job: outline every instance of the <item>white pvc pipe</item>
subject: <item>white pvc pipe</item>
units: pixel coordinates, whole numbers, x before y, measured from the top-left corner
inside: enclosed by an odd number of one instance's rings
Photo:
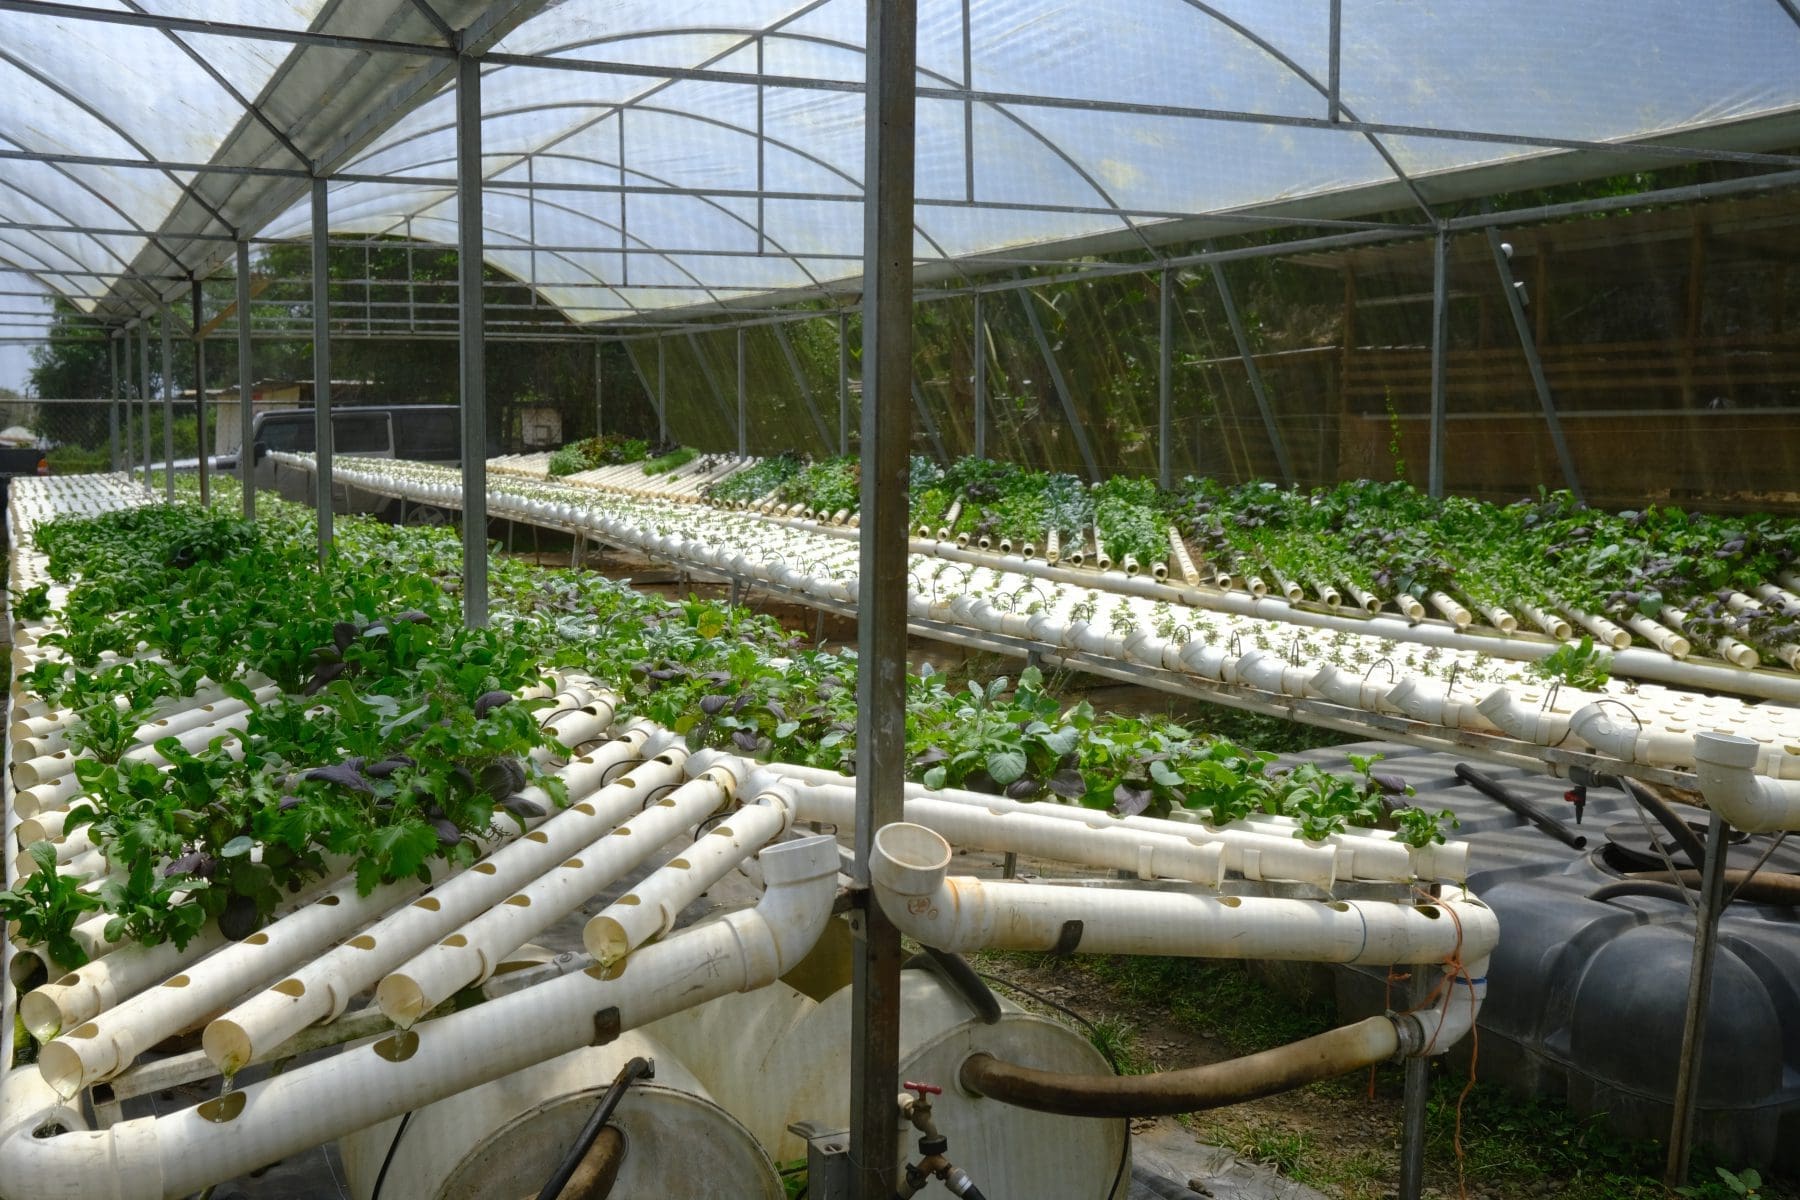
[[[671,932],[681,911],[767,843],[783,835],[791,826],[793,816],[792,789],[779,785],[763,789],[753,803],[744,805],[677,856],[591,918],[584,928],[583,941],[589,953],[604,967],[616,963],[647,942]]]
[[[1684,732],[1670,732],[1652,728],[1646,730],[1634,722],[1629,724],[1614,720],[1605,706],[1596,703],[1585,706],[1570,716],[1569,727],[1575,736],[1604,753],[1624,761],[1661,766],[1682,766],[1694,761],[1695,741],[1693,736]]]
[[[10,1195],[87,1200],[154,1200],[193,1192],[593,1042],[593,1014],[613,1009],[625,1031],[729,993],[764,987],[792,969],[809,952],[828,922],[836,886],[837,851],[833,839],[819,837],[769,847],[759,859],[766,890],[757,906],[680,933],[634,954],[627,970],[575,972],[292,1070],[212,1101],[165,1116],[121,1121],[102,1131],[34,1136],[50,1122],[82,1131],[84,1120],[16,1071],[0,1082],[0,1114],[24,1114],[0,1131],[0,1174]]]
[[[130,998],[40,1048],[38,1065],[46,1080],[65,1098],[74,1096],[81,1088],[122,1071],[145,1049],[196,1023],[257,983],[313,955],[381,912],[416,895],[425,886],[414,877],[378,887],[366,897],[359,894],[354,876],[339,883],[319,901],[196,963],[188,970]]]
[[[257,1060],[308,1026],[341,1015],[353,996],[376,985],[382,977],[435,940],[443,938],[614,825],[642,801],[657,773],[649,773],[642,786],[634,781],[602,786],[609,773],[636,760],[646,734],[641,726],[570,764],[563,774],[572,806],[474,865],[443,880],[426,895],[419,897],[210,1022],[203,1033],[203,1048],[214,1064],[227,1074]]]
[[[930,790],[915,782],[904,785],[909,821],[914,800],[952,803],[995,815],[1066,822],[1084,831],[1081,835],[1057,842],[1057,853],[1045,857],[1136,871],[1142,863],[1134,850],[1127,861],[1109,862],[1113,850],[1092,838],[1120,828],[1223,847],[1225,868],[1252,880],[1292,880],[1329,888],[1336,879],[1403,882],[1416,878],[1458,881],[1467,876],[1468,843],[1447,843],[1412,849],[1384,831],[1330,835],[1323,843],[1308,843],[1293,836],[1299,824],[1289,819],[1264,816],[1222,825],[1202,824],[1200,813],[1183,811],[1165,819],[1141,816],[1117,817],[1077,806],[1043,802],[1023,802],[955,789]],[[822,819],[845,826],[844,799],[854,794],[854,780],[826,769],[782,763],[768,769],[815,786],[798,794],[804,820]],[[994,850],[1008,850],[1009,825],[987,830],[959,829],[961,836],[995,839]],[[936,819],[930,806],[920,809],[920,815]]]
[[[1694,737],[1694,755],[1700,791],[1708,804],[1733,826],[1750,834],[1800,829],[1800,781],[1774,778],[1753,774],[1764,748],[1752,740],[1732,735],[1702,732]]]
[[[1273,846],[1266,865],[1257,849],[1248,849],[1241,842],[1228,848],[1226,842],[1170,824],[1168,833],[1132,828],[1102,814],[1086,813],[1087,820],[1058,819],[1056,814],[1077,812],[1049,804],[1035,805],[1045,812],[1025,811],[1013,801],[981,808],[969,803],[910,795],[905,800],[905,819],[931,829],[965,849],[979,849],[1134,872],[1143,879],[1166,878],[1219,887],[1229,863],[1277,869],[1265,877],[1296,878],[1328,889],[1334,881],[1337,855],[1330,851],[1319,852],[1300,843]],[[800,818],[850,828],[855,820],[855,789],[821,784],[804,787],[797,795]]]
[[[1458,889],[1449,889],[1436,903],[1417,906],[1373,901],[1320,901],[1251,897],[1212,897],[1172,892],[1138,892],[948,877],[951,848],[942,837],[921,826],[895,822],[876,832],[870,870],[874,893],[884,912],[903,933],[929,946],[954,952],[997,949],[1384,964],[1486,959],[1497,943],[1498,924],[1490,908]]]
[[[730,801],[736,779],[722,771],[686,783],[490,909],[442,941],[432,945],[383,978],[376,991],[377,1002],[388,1017],[404,1029],[461,988],[486,979],[511,952],[654,853],[681,829],[695,824]],[[679,777],[679,765],[667,769]]]

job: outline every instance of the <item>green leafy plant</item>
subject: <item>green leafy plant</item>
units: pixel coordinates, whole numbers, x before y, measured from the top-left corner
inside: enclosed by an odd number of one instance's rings
[[[1610,677],[1612,655],[1607,651],[1596,648],[1591,637],[1584,635],[1578,644],[1561,646],[1542,659],[1530,665],[1530,669],[1543,678],[1557,680],[1570,686],[1586,690],[1597,691],[1604,690]]]
[[[1746,1168],[1736,1173],[1720,1165],[1713,1169],[1717,1177],[1716,1181],[1706,1181],[1696,1185],[1685,1185],[1675,1188],[1676,1195],[1693,1200],[1736,1200],[1742,1198],[1748,1199],[1762,1196],[1763,1181],[1759,1172],[1753,1168]]]
[[[88,962],[88,954],[71,934],[75,925],[83,915],[100,907],[100,900],[80,890],[77,879],[59,874],[55,847],[46,840],[30,844],[26,851],[39,869],[20,880],[12,890],[0,891],[0,919],[18,922],[18,936],[23,942],[43,945],[60,966],[72,969]]]
[[[21,620],[41,620],[51,612],[47,584],[38,584],[22,592],[13,600],[12,611],[15,618]]]
[[[654,458],[645,461],[642,468],[644,476],[654,476],[667,473],[687,464],[699,457],[700,453],[697,449],[690,447],[680,447]]]

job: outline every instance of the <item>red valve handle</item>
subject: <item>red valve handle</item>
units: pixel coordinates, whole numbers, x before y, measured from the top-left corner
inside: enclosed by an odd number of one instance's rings
[[[935,1095],[942,1094],[942,1087],[920,1082],[913,1082],[909,1081],[903,1083],[903,1090],[915,1092],[922,1098],[927,1093]]]

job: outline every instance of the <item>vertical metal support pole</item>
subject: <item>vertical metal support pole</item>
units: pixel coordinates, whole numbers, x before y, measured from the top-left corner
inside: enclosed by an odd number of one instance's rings
[[[974,345],[973,349],[972,392],[974,412],[974,456],[979,459],[987,458],[988,423],[987,402],[987,333],[984,309],[984,294],[978,290],[974,295],[973,330]]]
[[[1283,482],[1290,486],[1296,483],[1296,477],[1274,414],[1272,406],[1230,286],[1221,265],[1213,264],[1211,272],[1263,423]]]
[[[849,444],[849,394],[850,356],[847,337],[847,314],[840,311],[837,318],[838,364],[838,383],[839,455],[847,455]]]
[[[140,352],[141,455],[143,471],[142,484],[147,493],[151,490],[152,440],[152,396],[150,364],[150,316],[146,313],[140,322],[139,348]]]
[[[605,378],[607,363],[605,356],[605,342],[594,342],[594,437],[598,437],[605,432],[607,408],[605,404],[605,393],[601,388],[601,380]]]
[[[201,283],[196,278],[191,285],[191,325],[194,332],[194,340],[197,435],[197,468],[200,502],[203,507],[210,504],[208,458],[209,445],[206,423],[206,376],[205,339],[202,333],[203,323],[203,300]]]
[[[1341,50],[1342,0],[1331,0],[1329,14],[1328,63],[1328,120],[1335,123],[1341,119]]]
[[[120,469],[120,435],[119,406],[121,398],[120,353],[119,334],[109,340],[109,357],[111,401],[108,408],[109,446],[109,469],[115,473]]]
[[[1049,373],[1053,388],[1057,395],[1091,482],[1099,482],[1101,477],[1097,461],[1069,389],[1048,340],[1036,310],[1034,293],[1028,287],[1018,290],[1037,347]]]
[[[238,240],[235,248],[239,415],[240,434],[239,467],[243,515],[246,520],[254,520],[256,513],[254,476],[255,471],[253,437],[253,402],[254,398],[250,300],[250,255],[248,241]]]
[[[488,624],[488,565],[486,471],[485,331],[483,321],[483,216],[481,59],[465,54],[458,59],[456,112],[458,211],[458,272],[463,530],[463,606],[465,627],[478,629]]]
[[[1166,489],[1172,488],[1172,331],[1173,309],[1173,271],[1165,267],[1160,273],[1158,363],[1158,475],[1160,487]]]
[[[122,457],[116,468],[130,476],[135,456],[135,437],[130,398],[136,393],[132,381],[132,342],[130,325],[125,325],[121,331],[121,403],[119,407],[119,416],[123,431]]]
[[[1703,869],[1681,1047],[1673,1103],[1673,1115],[1664,1181],[1671,1188],[1687,1184],[1698,1106],[1704,1036],[1716,953],[1718,927],[1723,907],[1728,828],[1716,809],[1709,818],[1706,846],[1706,859]]]
[[[1403,1069],[1402,1145],[1397,1200],[1421,1200],[1424,1182],[1424,1148],[1430,1087],[1429,1080],[1430,1059],[1424,1055],[1406,1058]],[[1411,967],[1413,979],[1407,990],[1410,1008],[1423,1004],[1429,991],[1425,964]]]
[[[741,326],[735,330],[736,386],[736,419],[738,456],[747,458],[747,409],[746,330]]]
[[[165,501],[172,504],[174,500],[174,484],[173,480],[175,399],[172,344],[172,312],[166,304],[162,306],[160,321],[162,361],[161,381],[163,390],[163,465]]]
[[[658,422],[658,444],[665,444],[669,441],[668,432],[666,389],[666,354],[664,337],[658,335],[655,340],[657,353],[656,364],[656,403]]]
[[[1486,232],[1498,276],[1529,371],[1544,414],[1546,424],[1567,486],[1578,502],[1585,502],[1572,455],[1566,439],[1531,328],[1519,294],[1520,290],[1497,231],[1490,226]]]
[[[318,549],[321,565],[327,560],[333,535],[332,492],[333,441],[330,414],[329,215],[326,179],[319,177],[313,179],[311,187],[311,252],[315,435],[315,507],[317,515]]]
[[[912,327],[915,66],[917,26],[916,0],[868,0],[866,42],[863,373],[858,619],[855,883],[859,907],[854,913],[850,1126],[851,1194],[855,1200],[889,1200],[898,1185],[897,1160],[900,942],[898,932],[876,904],[868,885],[874,833],[903,815],[907,617],[906,578]]]
[[[1433,264],[1432,332],[1430,370],[1430,412],[1428,490],[1430,497],[1442,497],[1445,487],[1445,426],[1446,414],[1445,373],[1447,346],[1447,263],[1449,239],[1447,231],[1440,225],[1434,241]]]

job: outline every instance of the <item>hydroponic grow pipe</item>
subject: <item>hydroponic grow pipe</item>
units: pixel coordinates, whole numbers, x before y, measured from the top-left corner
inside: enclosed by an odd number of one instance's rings
[[[201,1045],[216,1067],[228,1075],[269,1053],[309,1025],[337,1018],[355,995],[377,985],[384,976],[434,942],[448,936],[620,820],[642,797],[635,787],[603,786],[606,777],[654,748],[646,745],[647,729],[640,725],[584,758],[573,761],[564,776],[572,806],[473,865],[442,880],[425,895],[397,909],[348,940],[268,986],[206,1025]]]
[[[459,989],[490,977],[505,956],[647,858],[682,829],[694,825],[730,802],[736,782],[727,772],[714,772],[680,785],[636,815],[578,848],[573,855],[529,882],[442,941],[423,950],[383,978],[376,991],[377,1004],[394,1023],[405,1029]],[[637,805],[650,800],[657,790],[679,782],[685,749],[675,745],[631,773]]]
[[[941,836],[919,825],[897,822],[877,832],[870,869],[875,894],[891,920],[916,941],[954,952],[995,949],[1382,964],[1486,960],[1497,942],[1498,924],[1490,908],[1459,889],[1448,889],[1435,903],[1412,906],[1386,902],[1301,900],[1075,888],[947,876],[952,849]]]
[[[1143,864],[1141,858],[1115,864],[1087,857],[1089,844],[1121,830],[1177,839],[1189,844],[1217,842],[1225,848],[1225,869],[1252,879],[1277,879],[1307,882],[1328,888],[1338,880],[1405,881],[1415,878],[1457,881],[1466,878],[1468,846],[1462,842],[1409,848],[1386,831],[1348,831],[1327,835],[1322,844],[1310,844],[1292,836],[1299,825],[1289,818],[1259,815],[1218,827],[1187,820],[1139,816],[1119,817],[1074,805],[1026,802],[953,788],[933,790],[913,782],[906,785],[908,820],[913,820],[913,802],[925,802],[917,811],[928,819],[915,821],[932,828],[937,804],[954,804],[982,815],[976,818],[958,815],[959,822],[978,821],[978,826],[958,831],[970,837],[1011,838],[1009,820],[1056,821],[1073,827],[1043,856],[1137,871]],[[770,767],[790,778],[817,785],[799,793],[802,819],[839,822],[845,793],[855,787],[853,779],[825,769],[781,762]],[[1038,854],[1011,844],[985,848]]]
[[[327,940],[337,940],[330,930],[347,932],[370,913],[386,911],[375,899],[358,897],[348,881],[338,884],[320,900],[320,894],[349,868],[347,859],[329,859],[325,877],[282,906],[277,921],[212,959],[205,957],[227,943],[216,921],[211,921],[182,948],[168,942],[152,946],[101,941],[108,917],[103,913],[76,926],[75,934],[88,948],[92,961],[22,997],[20,1017],[41,1040],[105,1014],[106,1022],[114,1021],[118,1007],[156,983],[177,989],[170,994],[187,999],[191,1010],[194,997],[208,994],[209,981],[218,980],[217,988],[233,987],[221,997],[228,1001],[244,986],[231,968],[254,947],[284,946],[308,922],[324,921]],[[556,772],[577,789],[585,784],[585,768],[579,759]],[[264,979],[312,951],[303,949],[260,969],[266,973],[251,978]],[[547,793],[534,787],[521,794],[547,808],[553,803]],[[499,826],[494,841],[505,842],[516,833],[510,826]],[[264,951],[248,961],[267,964],[273,951]],[[198,963],[186,974],[173,974],[192,963]],[[163,1006],[171,1011],[184,1011],[178,1003]],[[127,1065],[132,1055],[127,1053],[117,1065]],[[301,932],[301,946],[309,935]],[[610,701],[604,702],[610,718]]]
[[[954,542],[916,539],[908,543],[912,551],[987,569],[1227,614],[1529,662],[1554,654],[1563,639],[1545,640],[1501,633],[1463,632],[1450,623],[1415,623],[1395,615],[1364,616],[1295,606],[1282,598],[1170,585],[1116,571],[1097,573],[958,547]],[[739,552],[725,551],[724,562],[705,561],[690,554],[692,539],[685,534],[672,539],[654,533],[636,516],[621,518],[597,511],[607,494],[583,496],[576,488],[550,481],[533,481],[533,487],[564,497],[557,501],[530,501],[515,510],[516,519],[560,529],[581,529],[672,561],[688,560],[706,570],[729,565]],[[1800,703],[1800,675],[1675,659],[1660,650],[1628,647],[1615,653],[1611,667],[1617,675]],[[386,494],[403,494],[441,504],[455,504],[455,488],[383,466],[380,473],[358,466],[356,486]],[[830,529],[810,521],[743,514],[742,519],[785,526],[817,536],[854,538],[856,530]],[[1516,600],[1511,607],[1566,632],[1567,623]],[[282,460],[309,470],[308,458],[282,454]],[[734,516],[721,508],[714,515]]]
[[[198,1021],[242,993],[247,981],[265,979],[313,956],[378,914],[417,895],[426,886],[414,877],[379,886],[366,896],[360,895],[355,877],[343,880],[318,901],[196,962],[190,969],[120,1003],[40,1047],[38,1065],[45,1078],[63,1098],[73,1097],[81,1088],[126,1069],[142,1051]]]
[[[616,1009],[620,1030],[629,1030],[726,994],[765,986],[798,965],[826,927],[836,890],[837,848],[833,838],[813,837],[769,847],[759,857],[766,890],[756,906],[671,936],[632,955],[629,971],[578,971],[304,1066],[167,1116],[138,1118],[89,1132],[81,1113],[58,1099],[30,1067],[13,1071],[0,1080],[0,1175],[12,1195],[87,1200],[157,1200],[178,1197],[592,1043],[595,1013]]]
[[[761,775],[753,776],[745,793],[753,797],[668,862],[589,920],[583,930],[584,947],[604,967],[620,961],[638,947],[671,931],[682,909],[765,845],[785,835],[792,827],[795,807],[792,788]]]

